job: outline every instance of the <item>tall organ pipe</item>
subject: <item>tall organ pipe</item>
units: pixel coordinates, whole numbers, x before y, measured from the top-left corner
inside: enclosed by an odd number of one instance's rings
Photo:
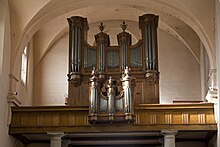
[[[95,40],[97,45],[98,51],[98,65],[99,77],[101,81],[104,81],[105,77],[106,61],[106,49],[110,44],[109,35],[108,35],[105,33],[103,31],[105,27],[102,22],[99,26],[99,27],[101,31],[101,32],[96,35],[95,36]]]
[[[121,71],[124,71],[127,66],[129,66],[129,58],[128,60],[129,51],[131,44],[131,34],[129,34],[129,33],[125,31],[127,26],[127,23],[126,25],[124,21],[122,25],[121,23],[121,27],[123,31],[124,32],[122,32],[117,35],[118,43],[120,47],[120,54],[121,58],[120,56],[121,60],[120,58],[121,65],[120,63],[121,67]]]
[[[74,16],[67,19],[69,24],[69,69],[68,80],[72,82],[75,86],[79,86],[77,85],[80,84],[81,78],[80,76],[81,72],[82,56],[82,50],[84,41],[86,41],[86,33],[88,30],[88,26],[87,19],[82,17],[76,16]]]
[[[158,78],[159,74],[158,67],[158,54],[157,37],[157,33],[158,21],[159,17],[153,14],[146,14],[144,15],[139,17],[139,27],[141,30],[143,38],[144,46],[145,58],[145,62],[146,78],[149,84],[154,84]]]

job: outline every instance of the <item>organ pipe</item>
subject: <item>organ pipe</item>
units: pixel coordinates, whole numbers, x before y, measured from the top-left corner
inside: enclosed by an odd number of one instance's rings
[[[106,64],[106,49],[110,44],[109,37],[110,36],[103,32],[103,31],[105,27],[105,24],[104,26],[102,22],[99,26],[99,28],[101,32],[96,35],[95,36],[95,40],[97,45],[98,51],[98,62],[99,60],[98,65],[99,77],[101,80],[102,82],[105,78],[105,74]]]
[[[131,34],[129,34],[129,33],[125,31],[127,26],[127,24],[125,24],[124,20],[122,24],[121,23],[121,27],[123,31],[124,32],[119,33],[117,36],[118,42],[120,49],[120,56],[121,60],[120,58],[121,65],[120,63],[121,67],[121,71],[124,71],[126,67],[126,66],[130,66],[128,65],[129,61],[128,57],[129,53],[129,49],[131,45]]]
[[[77,87],[81,82],[81,75],[82,57],[82,52],[83,44],[86,39],[86,33],[88,30],[88,26],[87,19],[82,17],[76,16],[74,16],[67,19],[69,24],[69,68],[68,81],[71,81],[72,84]]]
[[[145,57],[145,61],[146,79],[148,84],[155,84],[155,83],[159,77],[158,64],[158,54],[157,37],[157,33],[158,21],[159,17],[153,14],[146,14],[144,15],[139,17],[139,26],[141,30],[143,38]]]

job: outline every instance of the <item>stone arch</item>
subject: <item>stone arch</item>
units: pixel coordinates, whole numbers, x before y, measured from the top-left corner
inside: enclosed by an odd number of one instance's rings
[[[149,5],[155,8],[165,12],[181,20],[191,27],[198,35],[200,39],[204,45],[207,51],[210,63],[210,67],[213,68],[215,67],[215,63],[213,51],[213,46],[211,43],[210,39],[209,39],[205,30],[202,26],[200,22],[193,16],[189,12],[184,10],[184,8],[180,8],[176,5],[172,5],[167,2],[163,2],[150,0],[139,1],[135,4],[130,1],[126,2],[126,4],[122,1],[113,0],[111,2],[107,0],[99,1],[97,0],[92,2],[88,0],[82,1],[76,1],[68,0],[64,1],[55,1],[57,2],[52,1],[47,4],[37,13],[32,18],[26,26],[17,44],[16,48],[16,52],[14,56],[11,58],[15,59],[11,67],[11,72],[13,72],[14,66],[15,63],[16,65],[17,56],[21,54],[21,50],[27,43],[37,30],[44,24],[49,20],[51,20],[57,17],[58,16],[78,9],[95,6],[97,4],[96,1],[100,3],[98,4],[103,6],[107,5],[114,6],[126,6],[132,9],[138,9],[140,10],[144,5],[148,6]]]
[[[176,38],[183,44],[188,48],[193,55],[199,64],[199,59],[197,57],[194,53],[192,49],[188,44],[181,36],[180,34],[170,27],[164,22],[161,20],[159,25],[158,28],[170,34]],[[65,27],[50,40],[53,40],[49,43],[44,52],[45,52],[37,61],[35,65],[35,66],[43,59],[45,54],[49,51],[52,45],[67,33],[68,33],[68,27]],[[130,27],[127,28],[130,30],[126,30],[131,33],[136,39],[136,41],[138,41],[137,39],[140,38],[141,34],[138,34],[137,30],[139,30],[140,31],[138,27],[138,22],[134,21],[125,20],[126,22],[136,24],[135,30],[132,30],[135,28],[130,29]],[[107,25],[109,28],[109,25],[112,22],[115,23],[116,21],[118,25],[119,24],[122,22],[115,20],[108,20],[107,22],[110,23]],[[90,25],[94,26],[95,24],[97,27],[99,22],[93,22],[93,23],[89,25],[92,26]],[[115,25],[111,25],[110,28],[114,28],[116,27]],[[117,26],[118,28],[121,26]],[[106,22],[106,21],[105,20],[104,24]],[[108,31],[107,29],[106,31]],[[92,35],[94,35],[93,33]],[[111,39],[110,41],[112,41]]]

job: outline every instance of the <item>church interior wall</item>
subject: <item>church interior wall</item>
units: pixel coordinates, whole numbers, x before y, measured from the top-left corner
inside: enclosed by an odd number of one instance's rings
[[[209,58],[213,60],[210,65],[214,66],[214,59],[213,57],[214,49],[213,40],[212,36],[214,32],[209,29],[214,27],[213,15],[214,17],[213,1],[209,2],[203,0],[200,6],[195,8],[190,5],[195,5],[196,1],[179,2],[172,0],[162,4],[156,3],[150,1],[146,1],[145,5],[148,6],[141,9],[138,5],[129,9],[130,5],[129,4],[128,8],[130,12],[132,9],[132,13],[140,13],[147,10],[151,6],[155,9],[161,10],[168,13],[165,15],[173,15],[178,18],[184,21],[193,28],[200,37],[208,51]],[[22,23],[20,29],[25,28],[24,24],[28,28],[23,30],[26,32],[23,37],[19,32],[16,36],[21,36],[20,43],[18,38],[13,43],[17,43],[16,47],[17,49],[24,44],[27,38],[31,38],[30,34],[32,35],[44,24],[48,22],[48,20],[52,19],[55,17],[65,13],[62,11],[58,11],[54,12],[54,14],[48,17],[49,13],[46,13],[47,9],[50,10],[58,4],[55,3],[45,2],[45,7],[42,8],[42,12],[38,14],[44,13],[45,17],[49,18],[47,20],[43,19],[42,21],[37,21],[42,24],[37,24],[33,30],[30,30],[34,20],[41,19],[36,12],[38,10],[42,7],[42,3],[34,5],[33,9],[29,2],[30,7],[25,8],[29,13],[22,14],[23,11],[17,13],[18,8],[22,6],[17,4],[12,0],[10,0],[11,4],[14,8],[11,10],[15,10],[16,14],[13,18],[25,17],[29,20],[30,24]],[[76,10],[75,12],[78,16],[81,13],[85,15],[92,14],[93,11],[87,12],[87,10],[92,10],[92,7],[85,9],[91,3],[87,2],[82,2],[84,3],[79,3],[80,7],[76,7],[75,3],[71,11],[70,7],[66,8],[65,11],[67,14],[71,14],[69,12]],[[71,4],[69,0],[68,2],[62,5],[63,8],[66,5]],[[123,5],[123,2],[118,2],[117,0],[117,5]],[[119,13],[121,16],[118,17],[124,17],[127,15]],[[202,8],[206,9],[209,13],[204,12]],[[105,14],[103,18],[108,17],[109,14]],[[96,18],[92,18],[92,21],[97,21]],[[95,9],[94,2],[91,6]],[[171,4],[173,9],[168,9]],[[130,17],[129,16],[128,20],[135,19]],[[203,15],[208,15],[208,17],[204,18]],[[115,4],[112,1],[110,6]],[[25,15],[33,15],[31,17]],[[35,19],[34,14],[37,14]],[[193,21],[196,24],[192,24]],[[27,35],[29,31],[30,35]],[[107,3],[109,2],[105,2],[105,4]],[[65,16],[67,15],[62,15]]]
[[[218,63],[217,66],[217,84],[219,88],[220,84],[220,72],[219,67],[220,69],[220,63],[219,65],[220,61],[220,22],[219,24],[220,20],[220,1],[218,0],[216,0],[215,2],[216,6],[215,4],[216,7],[215,8],[216,19],[215,17],[216,23],[215,21],[216,28],[215,26],[216,30],[215,36],[216,38],[215,37],[216,41],[216,51],[217,49],[216,62]],[[218,128],[219,131],[220,126],[219,120],[220,108],[219,109],[220,105],[220,101],[219,96],[220,98],[220,94],[218,91],[218,99],[217,108],[218,106],[217,112],[218,120],[217,122]],[[218,130],[218,135],[216,136],[218,136],[217,140],[217,144],[220,145],[220,130],[219,132]]]
[[[68,35],[65,35],[59,40],[54,44],[41,61],[35,68],[34,73],[34,105],[64,105],[65,101],[64,95],[67,94],[67,73],[68,62],[67,58],[68,52],[67,54],[68,46]]]
[[[201,97],[203,100],[204,102],[205,100],[205,98],[209,88],[207,87],[209,87],[208,80],[209,82],[210,66],[208,56],[204,46],[201,41],[200,43],[200,74],[201,90]]]
[[[182,0],[177,2],[182,5],[183,8],[186,8],[186,11],[190,11],[191,14],[197,19],[200,26],[204,31],[207,35],[210,41],[211,45],[212,48],[210,48],[214,54],[215,52],[215,17],[214,19],[215,13],[215,1],[213,0],[209,1],[205,0],[201,0],[187,1]]]
[[[160,99],[161,103],[173,103],[173,101],[202,101],[201,97],[200,82],[200,66],[193,56],[190,51],[175,38],[159,28],[158,35],[159,47],[159,57],[160,85]],[[34,105],[60,105],[64,104],[65,94],[67,94],[67,79],[66,74],[67,72],[68,36],[67,34],[62,37],[57,42],[53,44],[42,60],[36,65],[34,73]]]
[[[31,37],[25,30],[34,17],[41,8],[50,2],[50,0],[42,1],[37,1],[23,0],[18,2],[17,0],[4,0],[0,2],[0,84],[0,113],[1,117],[0,122],[0,132],[1,136],[0,141],[2,146],[9,147],[15,146],[18,147],[23,147],[23,144],[8,135],[7,112],[7,98],[9,83],[9,73],[15,74],[17,78],[20,78],[20,57],[21,55],[19,51],[29,42],[31,42],[28,63],[28,88],[24,89],[20,83],[17,84],[18,96],[23,105],[64,105],[64,96],[67,92],[67,79],[66,75],[67,71],[67,62],[68,36],[65,35],[50,47],[50,50],[46,53],[41,61],[34,67],[34,60],[35,55],[33,50],[40,50],[45,48],[37,48],[30,39]],[[161,103],[170,103],[174,100],[183,100],[182,98],[193,100],[201,100],[200,91],[200,81],[199,64],[185,46],[184,46],[173,37],[159,29],[159,49],[161,49],[160,53],[161,91]],[[210,46],[212,47],[208,53],[214,57],[212,61],[215,65],[215,54],[214,19],[214,1],[200,0],[195,0],[179,1],[171,0],[165,3],[171,4],[177,8],[181,6],[182,10],[188,10],[184,13],[192,14],[200,26],[200,28],[205,34]],[[33,147],[40,146],[45,147],[50,146],[47,144],[29,144],[28,147]],[[178,51],[182,53],[172,52],[171,56],[172,58],[167,59],[168,53],[170,53],[165,51]],[[202,146],[202,144],[194,142],[187,145],[191,144],[191,146]],[[185,143],[177,143],[177,147],[181,147],[186,145]],[[177,83],[180,78],[183,82],[177,87]],[[177,65],[180,66],[184,69],[178,69]],[[9,10],[8,1],[10,6],[10,12]],[[168,90],[173,89],[169,92],[165,92]],[[13,21],[12,25],[9,21]],[[215,68],[214,64],[211,68]],[[171,74],[167,74],[170,72],[174,72]],[[60,84],[60,86],[56,86],[56,84]],[[179,89],[179,93],[175,92]],[[35,29],[42,26],[37,26]],[[170,67],[175,70],[170,70]],[[54,64],[56,60],[58,63]],[[28,31],[30,32],[35,30]]]
[[[159,53],[159,60],[160,82],[160,102],[163,103],[171,103],[174,101],[201,101],[200,78],[200,69],[199,64],[192,55],[188,49],[184,46],[176,39],[174,37],[163,31],[159,31],[158,35],[159,45],[158,43]]]
[[[0,28],[1,26],[0,33],[1,34],[0,41],[0,52],[1,56],[0,61],[1,59],[0,65],[1,63],[0,74],[0,117],[1,115],[0,124],[0,132],[1,136],[0,139],[1,145],[6,146],[4,147],[9,147],[13,146],[13,142],[16,140],[14,138],[8,135],[7,112],[7,97],[9,85],[9,81],[10,61],[10,53],[11,55],[10,46],[11,41],[10,38],[10,25],[9,8],[7,0],[4,0],[0,2]]]
[[[21,82],[21,63],[22,57],[18,57],[19,62],[16,65],[16,69],[15,67],[16,74],[14,75],[20,82],[17,82],[16,84],[17,94],[17,98],[19,102],[23,105],[32,105],[33,97],[33,82],[34,68],[33,61],[34,57],[33,56],[33,52],[34,48],[33,39],[31,39],[27,45],[27,52],[28,56],[27,63],[27,74],[26,83]]]
[[[33,78],[34,66],[33,62],[34,56],[34,50],[33,39],[30,39],[28,43],[22,48],[22,52],[24,48],[27,47],[27,69],[26,73],[27,73],[26,79],[26,83],[23,83],[21,79],[22,55],[23,54],[19,54],[17,57],[17,61],[18,62],[14,63],[14,67],[13,71],[14,71],[12,75],[19,81],[17,82],[16,83],[16,87],[14,92],[17,92],[16,97],[19,102],[20,103],[25,106],[26,105],[32,105],[33,95]],[[12,59],[12,56],[11,57]]]

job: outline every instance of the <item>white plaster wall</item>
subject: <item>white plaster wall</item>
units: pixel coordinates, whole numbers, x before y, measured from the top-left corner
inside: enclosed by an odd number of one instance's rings
[[[160,102],[163,103],[171,103],[174,101],[201,101],[200,86],[200,66],[199,64],[189,50],[175,38],[168,34],[164,32],[159,30],[158,33],[159,46],[158,44],[159,52],[159,60],[160,82]]]
[[[159,51],[160,89],[160,98],[161,103],[171,103],[175,100],[176,101],[201,101],[200,80],[200,68],[199,64],[194,57],[190,51],[180,42],[175,38],[167,33],[161,30],[158,31]],[[35,68],[34,75],[34,105],[60,105],[64,104],[64,96],[67,92],[67,63],[68,52],[67,54],[68,46],[68,34],[61,38],[58,42],[54,44],[41,61]]]
[[[84,12],[89,13],[84,10],[93,9],[93,11],[96,12],[96,5],[104,5],[108,6],[116,4],[116,6],[123,7],[125,3],[123,0],[119,1],[95,1],[91,2],[83,1],[79,1],[75,2],[74,0],[59,1],[45,0],[18,0],[10,0],[11,14],[13,22],[12,29],[13,31],[12,36],[13,42],[12,46],[13,51],[12,58],[13,63],[12,65],[17,63],[15,56],[16,56],[17,50],[21,50],[27,40],[29,40],[36,31],[46,23],[51,20],[62,15],[70,12],[74,10],[81,10],[76,14],[81,14]],[[182,19],[187,22],[191,21],[191,26],[196,24],[192,24],[194,22],[197,24],[194,27],[200,34],[201,40],[206,40],[205,46],[209,48],[206,49],[212,50],[208,52],[209,56],[213,56],[214,52],[211,48],[215,49],[213,44],[214,40],[214,18],[213,20],[214,12],[214,1],[202,0],[182,0],[178,1],[174,0],[167,0],[166,2],[154,1],[144,0],[146,1],[138,1],[134,5],[133,1],[126,1],[126,5],[130,7],[129,12],[135,8],[139,8],[139,6],[141,11],[142,6],[148,6],[153,9],[161,9],[165,11],[169,12],[174,15],[178,18],[182,18]],[[95,21],[99,21],[100,15],[96,15],[100,13],[91,13],[94,14],[91,19]],[[111,19],[116,16],[114,12],[111,12],[108,18],[102,20]],[[189,15],[191,19],[183,17],[184,14]],[[131,15],[128,16],[126,12],[123,16],[131,17]],[[182,14],[177,14],[175,11],[182,12]],[[11,71],[13,71],[13,65],[12,67]],[[144,11],[150,11],[145,9]],[[124,18],[119,16],[118,18]],[[42,48],[41,50],[46,50]],[[150,4],[153,6],[149,6]]]
[[[0,63],[2,68],[0,68],[0,135],[1,133],[0,142],[0,146],[5,147],[13,147],[15,140],[14,138],[8,135],[7,114],[7,107],[8,109],[7,101],[7,97],[9,85],[9,80],[10,60],[10,55],[11,51],[10,47],[10,22],[8,2],[7,0],[1,0],[0,3],[0,58],[1,62]]]
[[[0,77],[2,74],[2,67],[3,65],[2,66],[3,58],[3,48],[4,34],[4,30],[5,26],[4,22],[5,18],[4,13],[1,13],[0,16],[0,46],[1,44],[0,49]],[[3,3],[2,6],[0,5],[1,10],[5,10],[3,8]]]
[[[215,12],[216,22],[215,27],[216,31],[215,35],[216,39],[216,46],[217,56],[216,54],[217,60],[216,59],[217,67],[217,80],[218,94],[217,115],[217,125],[218,129],[217,140],[217,146],[219,147],[220,145],[220,130],[219,132],[220,126],[220,115],[219,117],[220,111],[220,91],[219,93],[220,87],[219,89],[220,85],[220,22],[219,24],[220,20],[220,2],[219,0],[215,0],[215,4],[216,8],[215,7],[216,14]]]
[[[10,14],[13,22],[11,25],[12,30],[11,31],[13,32],[12,37],[12,50],[15,51],[14,49],[16,48],[16,42],[18,42],[20,41],[19,38],[21,35],[26,26],[29,22],[32,17],[45,5],[51,0],[48,0],[12,0],[8,0],[10,5]]]
[[[216,51],[214,50],[215,42],[215,17],[214,19],[215,11],[215,0],[181,0],[175,1],[177,0],[170,0],[173,1],[175,4],[175,2],[187,9],[187,11],[190,11],[195,18],[199,20],[198,21],[200,25],[201,28],[204,29],[205,32],[209,38],[209,40],[213,48],[210,49],[214,49],[211,51]]]
[[[33,39],[31,39],[30,42],[29,46],[28,59],[27,75],[27,84],[26,91],[27,91],[25,100],[24,104],[27,105],[32,105],[33,103],[33,74],[34,66],[33,59],[34,61],[33,50],[34,50],[33,43]]]
[[[38,8],[43,7],[43,3],[48,1],[41,0],[41,6],[39,7],[32,3],[34,2],[29,0],[24,0],[20,3],[16,4],[17,12],[22,11],[21,13],[14,13],[12,20],[17,17],[19,20],[13,22],[15,28],[10,28],[8,0],[1,0],[0,3],[0,117],[0,132],[1,136],[0,138],[1,146],[6,147],[12,147],[16,145],[16,142],[19,146],[23,146],[21,142],[16,141],[13,137],[8,136],[7,115],[7,104],[8,82],[8,78],[10,63],[10,53],[11,55],[10,46],[10,35],[15,35],[22,36],[23,29],[28,22],[31,17],[32,19],[33,14],[36,13]],[[67,90],[66,72],[67,74],[67,46],[68,44],[66,36],[56,44],[55,44],[42,61],[36,66],[35,70],[36,74],[35,81],[35,93],[34,95],[35,99],[34,104],[39,105],[44,105],[63,104],[64,102],[63,95]],[[166,90],[163,90],[163,82],[165,88],[169,87],[177,87],[184,91],[184,88],[189,89],[198,93],[194,93],[195,99],[199,99],[199,92],[197,90],[192,88],[201,87],[196,85],[200,83],[198,83],[197,78],[199,79],[196,63],[188,52],[186,48],[185,48],[184,56],[181,55],[182,51],[178,54],[181,58],[172,61],[170,58],[166,58],[165,62],[163,62],[163,55],[165,59],[166,54],[160,50],[160,64],[164,63],[167,69],[169,64],[165,64],[167,62],[168,63],[178,62],[179,60],[186,61],[186,63],[184,62],[183,69],[190,72],[192,76],[181,71],[174,70],[182,79],[185,77],[189,83],[184,86],[181,84],[180,86],[176,85],[174,79],[178,79],[178,77],[169,77],[167,74],[167,78],[163,78],[163,70],[162,66],[160,67],[161,75],[161,96],[165,95]],[[173,42],[167,42],[163,45],[160,41],[159,47],[162,48],[162,47],[168,50],[171,48],[174,50],[184,49],[175,39],[166,34],[159,32],[159,34],[165,34],[160,36],[159,37],[159,41],[162,37],[170,41],[175,41]],[[168,93],[166,98],[164,96],[162,102],[171,102],[175,95],[175,89],[173,89],[172,93]],[[205,23],[209,23],[212,21],[207,21],[207,19],[213,19],[208,17],[202,17]],[[17,37],[12,48],[15,49],[16,44],[20,41]],[[25,100],[24,101],[25,104],[32,104],[31,99]],[[15,29],[15,34],[11,33],[9,29]],[[24,20],[25,18],[25,22],[19,22],[20,26],[15,22]],[[29,13],[28,14],[29,10],[33,10],[33,13]],[[16,54],[18,53],[14,50],[12,54]],[[189,62],[191,67],[185,66],[185,63],[187,66]],[[178,99],[184,95],[178,95]],[[17,0],[13,0],[13,2],[18,2]],[[26,5],[28,1],[29,2],[29,6]],[[172,47],[177,44],[176,48]],[[12,62],[15,58],[11,58]],[[209,31],[209,26],[206,30]],[[39,1],[33,1],[38,3]],[[18,6],[22,4],[22,7]],[[33,9],[34,6],[37,9]],[[25,17],[21,20],[21,17]],[[175,53],[175,57],[178,56]],[[25,16],[22,14],[24,12]],[[174,65],[170,67],[175,67]],[[171,80],[167,82],[166,80]]]
[[[66,35],[56,42],[46,54],[39,64],[35,66],[34,73],[34,105],[64,105],[65,102],[64,95],[67,94],[67,71],[68,63],[67,59],[68,41],[68,35]]]
[[[19,63],[17,63],[17,65],[15,69],[16,73],[14,76],[18,79],[18,81],[16,85],[17,98],[21,105],[32,105],[33,97],[33,71],[34,67],[33,62],[34,57],[33,56],[33,39],[31,39],[28,44],[27,46],[28,48],[27,52],[28,56],[27,67],[27,75],[26,84],[23,84],[21,81],[21,66],[22,56],[19,56]]]

